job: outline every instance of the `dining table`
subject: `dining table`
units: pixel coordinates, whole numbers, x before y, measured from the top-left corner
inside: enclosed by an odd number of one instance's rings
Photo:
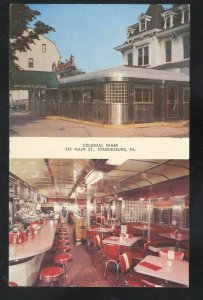
[[[179,242],[182,241],[188,241],[189,239],[189,235],[185,234],[177,233],[178,234],[174,233],[161,233],[158,235],[164,237],[175,240],[176,242],[176,250],[180,249],[179,248]]]
[[[150,255],[148,255],[138,263],[134,268],[135,272],[150,276],[168,281],[186,286],[189,286],[189,264],[187,261],[181,260],[183,261],[177,260],[169,260],[166,258]]]
[[[122,246],[125,247],[129,247],[129,248],[133,245],[140,240],[142,240],[142,237],[123,237],[112,236],[108,237],[103,240],[102,241],[103,244],[112,244],[121,246],[121,253],[122,251]]]
[[[143,238],[145,237],[147,231],[149,230],[153,230],[153,227],[146,225],[135,225],[137,226],[133,226],[131,227],[142,232]]]
[[[102,235],[102,239],[103,239],[105,234],[109,234],[109,236],[112,230],[111,228],[107,227],[96,227],[92,229],[87,230],[90,232],[94,232],[103,234]]]

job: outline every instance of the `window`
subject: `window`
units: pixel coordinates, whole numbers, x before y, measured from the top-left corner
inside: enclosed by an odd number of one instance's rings
[[[30,68],[34,68],[34,62],[33,58],[28,58],[28,67]]]
[[[146,65],[149,64],[149,56],[148,51],[149,53],[148,48],[148,46],[138,49],[138,66]]]
[[[128,66],[132,66],[133,64],[133,53],[128,53]]]
[[[184,36],[183,39],[183,58],[185,59],[190,57],[190,40],[189,36]]]
[[[138,103],[152,103],[152,90],[150,89],[135,89],[135,101],[133,102]]]
[[[168,89],[168,100],[172,102],[176,101],[177,97],[177,87],[175,86],[169,86]]]
[[[186,86],[183,90],[183,102],[184,104],[189,103],[190,103],[190,89],[187,87]]]
[[[94,98],[94,90],[92,89],[86,89],[88,90],[84,90],[83,93],[83,99],[85,103],[89,102],[93,102]]]
[[[139,32],[141,32],[147,29],[147,23],[151,21],[152,17],[148,15],[142,14],[138,17],[139,23]]]
[[[170,17],[167,17],[165,23],[166,24],[165,29],[169,29],[170,27]]]
[[[42,44],[42,53],[46,53],[46,44]]]
[[[190,22],[189,21],[189,11],[188,10],[184,12],[184,23]]]
[[[165,50],[166,58],[166,62],[170,62],[171,60],[171,41],[166,41],[165,44]]]
[[[69,102],[70,100],[70,94],[69,90],[62,90],[61,95],[61,102]]]
[[[79,90],[72,90],[71,94],[72,102],[77,102],[81,101],[81,90],[77,89]]]
[[[106,83],[104,89],[104,94],[105,102],[108,103],[127,103],[128,101],[128,87],[127,83],[123,82],[108,82],[110,83]]]
[[[140,31],[144,31],[146,29],[145,26],[145,19],[142,19],[140,22]]]
[[[172,28],[174,25],[174,17],[178,16],[176,15],[178,14],[171,11],[169,11],[171,12],[167,11],[163,13],[162,16],[164,19],[164,29],[166,30]]]
[[[190,20],[190,5],[186,4],[182,4],[184,5],[181,5],[180,9],[182,13],[181,25],[182,24],[184,24],[189,22]]]

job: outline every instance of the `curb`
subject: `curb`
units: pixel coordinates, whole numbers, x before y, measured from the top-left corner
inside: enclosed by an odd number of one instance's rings
[[[137,128],[141,128],[160,127],[166,127],[177,128],[181,128],[189,126],[189,122],[187,119],[187,121],[167,122],[162,122],[146,123],[126,124],[122,125],[104,124],[93,122],[75,119],[63,117],[55,116],[46,116],[45,119],[52,120],[61,120],[69,122],[77,123],[82,125],[86,125],[96,127],[98,127],[110,129],[120,129]]]

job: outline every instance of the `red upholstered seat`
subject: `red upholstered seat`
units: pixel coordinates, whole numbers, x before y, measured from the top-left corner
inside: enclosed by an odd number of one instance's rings
[[[132,258],[140,261],[141,260],[147,255],[147,251],[150,243],[148,240],[147,242],[145,242],[143,247],[136,251],[131,251]]]
[[[63,253],[56,255],[55,259],[55,263],[60,264],[63,266],[63,285],[66,286],[66,282],[67,270],[67,264],[72,261],[73,258],[71,254]]]
[[[93,238],[93,247],[94,251],[99,257],[99,262],[103,261],[105,257],[104,253],[104,249],[103,249],[101,241],[101,237],[99,235],[95,235]],[[96,260],[94,258],[94,264],[96,264]]]
[[[17,283],[13,282],[9,282],[9,286],[12,287],[17,287],[18,286]]]
[[[71,254],[63,253],[56,255],[55,260],[55,262],[59,264],[63,264],[65,262],[70,262],[73,258]]]
[[[126,286],[137,287],[144,287],[143,280],[148,280],[149,276],[144,275],[136,273],[134,270],[133,262],[131,252],[129,251],[119,255],[119,258],[120,268],[123,280]],[[155,285],[157,284],[155,279],[153,284]],[[162,280],[161,283],[162,285]]]
[[[127,284],[128,286],[135,287],[143,287],[143,283],[142,285],[141,281],[138,280],[137,282],[134,278],[130,278],[129,280],[128,278]]]
[[[57,267],[53,266],[55,267],[48,267],[41,270],[40,275],[40,280],[41,280],[47,283],[51,283],[56,281],[61,278],[61,277],[63,273],[63,269],[61,267]]]
[[[88,252],[89,250],[89,249],[94,247],[93,239],[96,234],[96,231],[92,230],[86,230],[87,244]]]
[[[119,258],[120,268],[123,280],[125,284],[125,285],[133,287],[142,287],[141,281],[142,277],[141,278],[136,276],[134,271],[132,268],[133,266],[132,261],[132,257],[131,252],[128,251],[124,253],[120,255],[119,254]]]
[[[58,239],[57,242],[57,244],[69,244],[69,239]]]
[[[120,230],[118,226],[114,224],[113,224],[111,228],[111,231],[114,236],[119,236],[120,234]]]
[[[68,235],[66,234],[60,234],[58,237],[58,239],[68,239]]]
[[[160,250],[159,252],[159,256],[162,257],[167,258],[173,260],[183,260],[184,256],[184,252],[181,252],[168,250],[163,249],[165,250]]]
[[[66,252],[70,251],[70,247],[65,245],[60,245],[56,247],[57,252]]]
[[[103,247],[106,260],[106,262],[104,272],[104,279],[106,276],[106,272],[109,263],[113,263],[117,266],[116,267],[117,272],[116,279],[118,279],[119,261],[120,247],[121,249],[120,245],[108,244],[104,244],[104,246]]]

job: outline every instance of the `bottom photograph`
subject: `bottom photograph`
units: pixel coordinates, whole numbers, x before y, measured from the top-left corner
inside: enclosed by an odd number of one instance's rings
[[[182,160],[172,159],[168,160],[128,159],[45,159],[10,159],[9,188],[9,272],[8,285],[12,287],[24,286],[31,287],[129,287],[139,288],[152,287],[181,288],[189,286],[189,160]]]

